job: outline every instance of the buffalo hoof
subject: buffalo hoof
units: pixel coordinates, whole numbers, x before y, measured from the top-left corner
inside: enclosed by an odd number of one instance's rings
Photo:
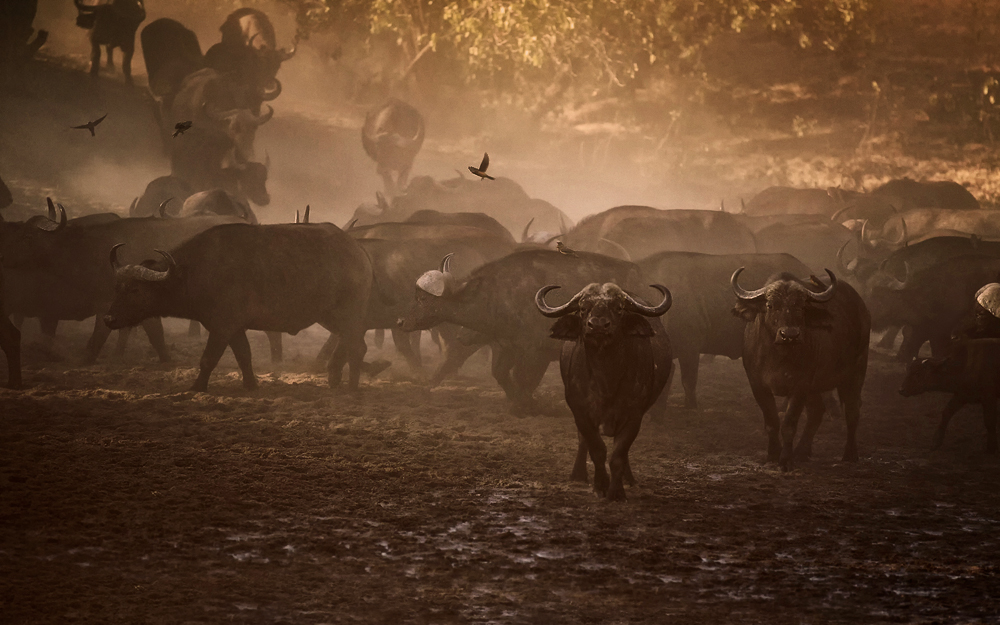
[[[698,404],[696,399],[685,399],[684,405],[684,409],[698,411]]]
[[[610,480],[606,474],[595,474],[594,485],[594,490],[598,495],[603,497],[607,495],[610,484]]]
[[[800,447],[796,449],[793,455],[794,460],[798,462],[803,462],[807,461],[811,459],[811,449],[803,448]]]
[[[793,461],[791,455],[781,458],[778,463],[780,468],[782,472],[790,472],[793,468]]]
[[[9,381],[4,387],[11,390],[23,390],[24,386],[20,380],[15,381]]]
[[[256,390],[259,388],[259,384],[256,378],[255,377],[251,378],[243,379],[243,385],[244,389],[249,390]]]
[[[627,500],[626,494],[623,485],[619,484],[613,484],[608,490],[606,494],[607,501],[618,501],[623,502]]]
[[[575,470],[572,472],[569,479],[574,482],[580,482],[585,484],[589,483],[589,477],[585,468],[582,473]]]
[[[207,382],[196,381],[190,388],[190,392],[207,392],[208,386]]]
[[[842,462],[858,462],[859,458],[857,451],[846,451],[845,452],[842,458]]]

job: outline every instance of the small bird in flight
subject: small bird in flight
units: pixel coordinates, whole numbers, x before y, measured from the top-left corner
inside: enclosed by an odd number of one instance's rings
[[[480,177],[481,180],[485,179],[496,180],[491,176],[489,176],[486,172],[489,165],[489,158],[488,153],[485,153],[482,161],[478,168],[471,166],[468,167],[469,171],[475,175]]]
[[[561,241],[557,241],[556,246],[557,250],[563,255],[576,256],[576,252],[567,246]]]
[[[174,131],[172,135],[175,138],[182,134],[188,130],[192,127],[192,121],[187,121],[183,122],[179,122],[175,124]]]
[[[73,129],[85,129],[89,130],[92,137],[96,135],[95,130],[96,126],[100,124],[107,116],[106,114],[98,119],[87,123],[83,125],[71,127]]]

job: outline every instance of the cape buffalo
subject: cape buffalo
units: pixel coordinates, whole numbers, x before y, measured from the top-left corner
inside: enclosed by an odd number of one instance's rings
[[[460,281],[446,268],[425,272],[417,282],[413,307],[397,323],[403,331],[428,329],[444,322],[455,323],[475,332],[481,341],[488,341],[493,348],[493,375],[518,412],[534,410],[532,395],[550,363],[559,356],[559,348],[548,338],[548,325],[538,313],[533,303],[536,291],[548,284],[560,284],[575,292],[594,282],[613,282],[634,293],[642,286],[639,269],[634,264],[583,251],[571,257],[552,250],[526,250],[516,252],[479,267],[464,281]]]
[[[764,189],[743,205],[743,213],[750,216],[786,214],[817,214],[829,217],[842,208],[843,204],[826,190],[814,188],[803,189],[787,187],[773,186]]]
[[[954,329],[971,311],[975,303],[974,296],[979,288],[995,279],[1000,270],[1000,258],[978,255],[951,257],[920,272],[912,272],[902,281],[897,280],[886,286],[876,286],[871,289],[868,299],[871,312],[872,327],[876,332],[895,326],[904,327],[904,341],[896,357],[905,363],[917,356],[923,343],[929,341],[934,355],[940,359],[948,353],[950,338]]]
[[[220,72],[233,76],[242,84],[252,89],[257,99],[252,109],[256,112],[261,102],[277,99],[283,89],[276,76],[281,64],[294,56],[296,49],[295,42],[290,48],[278,49],[274,28],[266,14],[259,10],[251,8],[241,8],[230,13],[220,28],[222,40],[208,49],[204,59],[205,65]]]
[[[487,184],[480,184],[464,177],[438,181],[428,176],[418,176],[411,180],[404,193],[393,198],[391,203],[382,199],[375,205],[364,204],[357,208],[352,219],[360,226],[381,222],[404,221],[412,214],[421,210],[430,209],[445,213],[468,212],[481,212],[494,218],[511,232],[518,232],[533,218],[535,228],[551,232],[561,232],[572,226],[572,221],[560,210],[544,200],[530,198],[517,183],[507,178],[499,177]]]
[[[221,189],[215,189],[208,191],[204,191],[193,194],[184,201],[179,214],[183,217],[189,217],[215,215],[235,217],[252,224],[258,223],[257,217],[247,203]]]
[[[746,277],[753,282],[762,283],[770,276],[782,272],[798,275],[808,275],[809,268],[792,256],[785,254],[712,255],[687,252],[663,252],[637,262],[647,280],[670,285],[675,302],[665,321],[673,352],[679,363],[686,408],[696,409],[698,405],[696,391],[699,369],[699,354],[721,355],[734,359],[742,357],[745,324],[731,314],[732,305],[731,274],[735,267],[746,266]]]
[[[425,131],[423,116],[411,105],[392,97],[389,101],[368,111],[361,133],[363,146],[366,153],[377,165],[377,174],[382,177],[386,192],[391,196],[397,195],[406,185],[413,162],[423,143]]]
[[[128,242],[127,256],[133,263],[148,259],[155,249],[175,246],[207,228],[233,220],[216,216],[185,219],[119,219],[109,222],[77,227],[68,227],[64,209],[60,208],[60,223],[44,227],[42,223],[34,224],[0,223],[0,251],[3,255],[3,267],[22,272],[24,279],[41,274],[47,277],[40,283],[53,292],[47,294],[10,297],[16,302],[37,308],[23,311],[24,316],[53,320],[82,320],[96,315],[94,331],[86,347],[84,362],[91,363],[96,360],[110,332],[102,319],[114,295],[114,273],[107,264],[107,250],[117,243]],[[169,361],[160,319],[150,319],[142,324],[161,361]]]
[[[827,221],[818,223],[774,224],[755,233],[757,252],[764,254],[774,254],[783,253],[790,254],[804,263],[814,272],[819,272],[825,267],[834,266],[837,261],[839,252],[844,246],[857,239],[852,232],[838,223]]]
[[[981,208],[979,202],[966,188],[954,181],[922,181],[918,182],[906,177],[887,182],[872,191],[871,195],[884,196],[896,200],[897,207],[900,211],[921,208],[941,208],[955,210],[975,210]]]
[[[119,266],[116,256],[118,246],[111,247],[111,262],[116,272],[114,299],[104,320],[111,329],[128,326],[150,317],[170,316],[198,321],[210,332],[192,391],[206,391],[209,377],[228,345],[232,349],[243,375],[244,388],[257,388],[246,330],[250,329],[294,334],[316,323],[341,337],[328,366],[330,387],[339,386],[345,362],[350,364],[349,389],[357,389],[365,348],[365,315],[372,286],[372,266],[363,248],[334,225],[323,226],[226,224],[205,231],[169,252],[160,252],[164,259],[151,264]]]
[[[762,288],[747,292],[737,283],[744,268],[739,268],[732,275],[731,284],[738,301],[732,312],[747,322],[744,334],[743,364],[755,399],[762,411],[768,433],[768,461],[778,461],[783,471],[791,470],[793,462],[793,444],[799,417],[805,407],[808,418],[805,430],[794,452],[795,459],[803,460],[811,455],[812,440],[821,422],[825,408],[820,393],[836,389],[843,406],[848,429],[843,461],[857,461],[856,430],[860,414],[860,396],[866,374],[871,321],[864,302],[850,285],[838,281],[832,272],[827,270],[831,284],[826,285],[814,277],[807,283],[788,273],[781,273],[770,278]],[[790,398],[782,423],[778,416],[775,395]]]
[[[588,482],[586,460],[588,451],[595,468],[594,488],[597,493],[613,501],[626,499],[622,480],[635,484],[627,455],[639,431],[644,414],[653,406],[672,374],[672,358],[670,342],[661,324],[650,321],[665,314],[671,305],[671,293],[662,285],[650,285],[663,294],[662,303],[648,307],[613,283],[599,284],[593,283],[581,290],[562,306],[551,307],[545,303],[545,295],[560,286],[551,285],[540,288],[535,297],[536,308],[546,317],[558,319],[551,329],[551,337],[564,342],[560,357],[560,368],[567,404],[573,412],[579,436],[578,452],[570,479]],[[615,442],[610,461],[610,481],[605,468],[607,451],[601,435],[614,437]]]
[[[77,0],[73,0],[80,14],[79,23],[92,23],[91,42],[91,76],[97,76],[100,68],[101,46],[105,46],[107,57],[107,68],[114,69],[113,48],[122,49],[122,69],[126,84],[132,85],[131,63],[134,52],[136,31],[146,16],[143,0],[114,0],[108,4],[96,5],[86,5]]]
[[[685,210],[662,210],[645,206],[619,206],[585,218],[562,238],[563,243],[575,250],[596,251],[605,249],[605,242],[609,241],[625,249],[631,258],[639,259],[661,251],[686,251],[722,254],[729,253],[754,253],[756,248],[753,234],[732,215],[719,211]]]
[[[986,454],[996,454],[998,450],[997,437],[997,400],[1000,389],[1000,339],[986,339],[977,339],[965,342],[957,352],[943,359],[916,359],[908,365],[907,373],[899,392],[906,398],[928,392],[944,392],[953,394],[942,413],[940,422],[935,433],[933,446],[936,450],[942,446],[949,421],[966,404],[981,404],[987,433]]]
[[[988,239],[1000,239],[1000,211],[992,210],[952,210],[936,208],[925,208],[905,211],[890,218],[881,229],[872,228],[864,237],[868,244],[881,244],[896,249],[907,243],[911,244],[935,237],[951,235],[975,235]]]
[[[505,227],[492,217],[483,213],[468,213],[464,212],[454,213],[445,213],[429,209],[413,212],[403,223],[455,225],[475,227],[489,232],[503,240],[515,243],[513,236]]]

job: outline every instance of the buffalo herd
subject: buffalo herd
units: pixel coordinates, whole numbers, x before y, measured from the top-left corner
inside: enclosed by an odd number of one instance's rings
[[[827,410],[844,415],[848,430],[842,460],[859,458],[857,435],[872,332],[885,332],[876,350],[894,353],[907,370],[901,394],[952,393],[934,443],[941,444],[949,418],[965,404],[981,404],[987,431],[986,452],[997,453],[996,414],[1000,361],[1000,211],[982,207],[964,186],[948,181],[892,180],[870,191],[770,187],[742,203],[740,210],[663,210],[648,206],[616,206],[574,222],[553,204],[530,196],[510,178],[441,180],[409,174],[426,135],[424,119],[416,108],[396,98],[372,109],[363,122],[362,143],[384,185],[372,204],[360,205],[343,227],[296,216],[293,223],[261,224],[250,205],[267,206],[267,163],[254,147],[256,130],[274,116],[273,102],[283,90],[276,73],[295,54],[295,44],[280,49],[270,19],[256,8],[233,11],[221,27],[222,39],[203,53],[196,34],[175,19],[157,19],[140,31],[150,96],[172,170],[151,181],[126,215],[100,214],[70,219],[57,201],[29,220],[0,222],[2,273],[0,344],[8,360],[8,387],[22,387],[19,322],[36,317],[50,342],[60,320],[96,319],[81,361],[94,364],[111,332],[118,330],[118,358],[133,327],[142,326],[160,361],[172,362],[160,319],[174,316],[208,332],[193,390],[204,392],[227,346],[232,349],[247,389],[257,388],[247,330],[268,332],[272,360],[281,360],[281,336],[318,324],[331,333],[317,359],[325,364],[331,388],[339,386],[348,367],[347,391],[357,391],[361,374],[375,375],[387,365],[365,360],[369,330],[379,346],[387,330],[411,371],[432,386],[455,374],[476,351],[489,349],[493,376],[516,414],[537,414],[536,391],[551,362],[558,360],[567,402],[579,430],[579,447],[570,478],[588,482],[587,456],[594,464],[594,490],[611,500],[622,500],[633,478],[628,455],[646,412],[663,419],[677,359],[685,409],[698,410],[699,361],[704,354],[741,359],[767,431],[767,459],[786,471],[810,457],[813,438]],[[126,80],[136,32],[144,16],[141,0],[115,0],[96,11],[80,3],[81,23],[93,27],[94,70],[99,67],[100,46],[122,49]],[[427,330],[444,352],[436,370],[425,378],[420,337]],[[796,441],[798,420],[804,410],[807,424]],[[0,183],[0,201],[10,202],[10,192]],[[615,439],[610,458],[602,436]],[[928,342],[932,357],[919,357]]]

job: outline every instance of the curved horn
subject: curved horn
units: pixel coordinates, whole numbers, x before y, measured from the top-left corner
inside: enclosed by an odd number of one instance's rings
[[[452,257],[455,253],[448,253],[442,260],[439,271],[442,273],[450,273],[450,262]]]
[[[905,245],[908,241],[908,230],[906,222],[904,218],[900,217],[901,227],[901,237],[897,240],[892,243],[895,245]]]
[[[50,197],[46,197],[48,212],[48,219],[54,222],[57,220],[56,208],[53,202]]]
[[[660,291],[664,299],[658,306],[648,306],[640,303],[626,293],[623,293],[628,303],[631,310],[644,316],[653,317],[661,316],[669,310],[672,304],[672,296],[667,288],[658,284],[651,284],[650,287]]]
[[[60,215],[60,219],[57,227],[53,231],[53,232],[61,230],[66,227],[67,223],[67,215],[65,209],[62,204],[58,204],[58,207]]]
[[[166,274],[165,275],[164,279],[168,278],[177,270],[177,265],[175,260],[170,253],[159,249],[153,249],[158,253],[166,260],[168,267],[167,271],[162,273]]]
[[[816,293],[807,290],[809,296],[813,301],[820,302],[828,302],[833,296],[838,282],[834,273],[828,269],[824,269],[830,278],[831,282],[830,286],[820,293]]]
[[[850,243],[853,239],[848,239],[839,249],[836,256],[837,261],[839,270],[851,276],[853,273],[849,268],[846,262],[844,262],[843,255],[846,248]]]
[[[300,220],[300,216],[299,211],[300,210],[296,209],[294,223],[297,224],[301,223]]]
[[[308,224],[310,221],[310,207],[308,204],[305,209],[303,217],[303,222],[301,223]]]
[[[584,292],[582,291],[575,295],[570,301],[563,305],[558,307],[551,307],[546,304],[545,299],[546,294],[551,291],[562,287],[555,285],[548,285],[543,287],[536,293],[535,300],[536,306],[543,316],[551,318],[561,317],[574,312],[578,309],[578,303]]]
[[[117,255],[117,250],[121,247],[125,245],[124,243],[118,243],[111,248],[110,253],[110,263],[114,270],[118,270],[121,266],[118,260]]]
[[[135,197],[132,202],[129,209],[129,216],[134,216],[135,211],[139,198],[140,197]]]
[[[905,272],[904,277],[902,281],[892,275],[893,281],[888,285],[891,290],[901,290],[905,289],[910,278],[911,271],[908,261],[904,261],[904,268]]]
[[[552,243],[563,236],[562,234],[558,234],[553,236],[546,240],[543,244],[545,247],[549,247]]]
[[[92,6],[81,4],[80,0],[74,0],[75,7],[81,12],[93,12],[97,11],[98,7],[96,6]]]
[[[299,33],[297,32],[290,47],[281,49],[276,52],[279,59],[282,62],[289,60],[296,54],[299,37]]]
[[[731,278],[731,286],[736,296],[741,300],[747,301],[756,299],[764,295],[766,291],[766,286],[756,290],[748,292],[738,285],[738,280],[739,276],[745,269],[745,267],[741,267],[735,271]]]
[[[866,219],[862,221],[862,226],[860,234],[861,243],[869,246],[870,247],[874,247],[877,243],[872,241],[869,237],[868,228],[868,220]]]
[[[741,213],[745,214],[746,212],[746,207],[745,202],[743,197],[741,195],[740,199],[741,207]]]
[[[207,101],[202,103],[202,111],[208,118],[218,123],[228,123],[228,118],[236,114],[241,109],[233,109],[222,111],[217,111],[212,109]]]
[[[265,148],[265,159],[264,166],[266,170],[270,169],[271,162],[270,160],[268,151]]]
[[[377,206],[384,211],[389,208],[388,202],[382,193],[376,190],[376,196]]]
[[[159,218],[167,218],[166,208],[167,204],[174,198],[171,197],[161,202],[158,208]]]
[[[534,220],[533,216],[527,223],[524,228],[522,233],[521,240],[522,243],[529,241],[529,231],[530,227]]]
[[[837,218],[847,211],[852,209],[856,207],[856,202],[851,202],[853,203],[848,204],[836,212],[832,215],[829,220],[837,222]]]
[[[719,209],[720,211],[725,212],[725,210],[724,199],[720,199],[720,205]]]
[[[282,83],[276,78],[272,80],[273,85],[268,88],[264,88],[260,89],[260,96],[263,101],[271,101],[277,98],[282,93]]]
[[[569,229],[567,227],[564,214],[560,210],[559,212],[560,230],[560,234],[564,235],[568,233]]]
[[[272,118],[274,113],[274,109],[270,105],[266,105],[269,112],[258,115],[254,118],[254,121],[258,126],[267,123]]]
[[[602,237],[598,240],[609,245],[615,249],[622,255],[624,260],[631,262],[632,259],[627,249],[622,246],[616,242]]]
[[[350,230],[354,229],[358,220],[358,218],[354,218],[348,223],[344,229],[346,230]]]

